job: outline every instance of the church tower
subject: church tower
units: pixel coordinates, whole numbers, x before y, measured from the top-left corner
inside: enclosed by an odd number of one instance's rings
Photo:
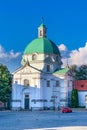
[[[38,28],[38,38],[42,38],[46,37],[46,29],[47,31],[46,25],[45,27],[43,20],[42,23]]]

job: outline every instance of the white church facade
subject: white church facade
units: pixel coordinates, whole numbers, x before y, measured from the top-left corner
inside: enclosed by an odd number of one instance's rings
[[[13,72],[13,77],[12,96],[12,109],[16,110],[17,109],[38,110],[51,109],[55,108],[56,109],[59,107],[64,106],[68,106],[68,105],[70,102],[70,95],[72,88],[72,77],[69,71],[69,69],[68,67],[64,68],[61,68],[62,63],[61,58],[61,56],[58,48],[55,43],[47,38],[46,33],[47,29],[43,22],[38,28],[38,38],[35,39],[28,44],[24,51],[24,53],[22,57],[22,66],[17,69],[17,70]]]

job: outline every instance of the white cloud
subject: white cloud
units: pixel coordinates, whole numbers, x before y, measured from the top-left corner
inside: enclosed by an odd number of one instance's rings
[[[68,64],[70,65],[77,64],[75,65],[79,66],[83,64],[87,64],[87,41],[84,47],[80,47],[80,48],[75,50],[69,51],[65,45],[63,44],[62,44],[58,47],[60,50],[62,56],[63,66],[66,66],[67,62],[67,58],[68,60]]]
[[[6,54],[4,49],[0,44],[0,58],[6,58],[7,56],[7,54]]]
[[[14,52],[14,50],[10,50],[9,52],[5,51],[4,46],[3,48],[1,44],[0,46],[0,63],[1,63],[7,66],[10,72],[11,72],[19,67],[21,62],[22,54],[21,52]]]
[[[9,60],[15,58],[16,58],[22,53],[18,52],[14,53],[14,52],[15,51],[11,50],[8,52],[6,52],[4,48],[3,49],[2,45],[0,45],[0,59]]]
[[[60,44],[58,47],[60,51],[67,51],[67,47],[63,44]]]
[[[69,53],[70,53],[68,49],[64,44],[60,44],[58,47],[60,51],[62,58],[62,59],[66,59],[66,56],[68,58],[69,57]]]
[[[8,53],[10,54],[10,58],[16,58],[22,53],[18,52],[14,53],[14,51],[12,50]]]
[[[75,64],[79,66],[83,64],[87,64],[87,42],[84,47],[81,47],[78,49],[70,51],[68,49],[64,44],[60,44],[58,47],[60,51],[62,58],[63,66],[66,66],[67,65],[67,61],[68,59],[68,64],[71,65]],[[9,52],[5,51],[4,47],[1,45],[0,46],[0,63],[7,65],[7,66],[11,72],[16,69],[21,65],[22,53],[20,52],[14,52],[14,50],[10,50]]]
[[[78,65],[87,64],[87,42],[84,47],[80,47],[78,50],[74,50],[70,53],[70,57],[69,60],[70,64],[74,64]]]

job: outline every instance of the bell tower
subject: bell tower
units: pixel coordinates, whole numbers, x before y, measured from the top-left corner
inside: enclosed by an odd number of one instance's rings
[[[46,37],[46,31],[47,29],[45,25],[44,24],[44,19],[42,17],[42,23],[38,28],[38,38]]]

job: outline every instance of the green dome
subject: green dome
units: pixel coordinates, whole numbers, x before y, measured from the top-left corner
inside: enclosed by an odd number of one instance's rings
[[[39,53],[52,54],[59,54],[60,56],[60,53],[58,47],[54,44],[56,43],[54,43],[50,40],[49,40],[45,37],[41,38],[39,38],[35,39],[27,45],[27,46],[24,51],[24,54],[28,54]]]

